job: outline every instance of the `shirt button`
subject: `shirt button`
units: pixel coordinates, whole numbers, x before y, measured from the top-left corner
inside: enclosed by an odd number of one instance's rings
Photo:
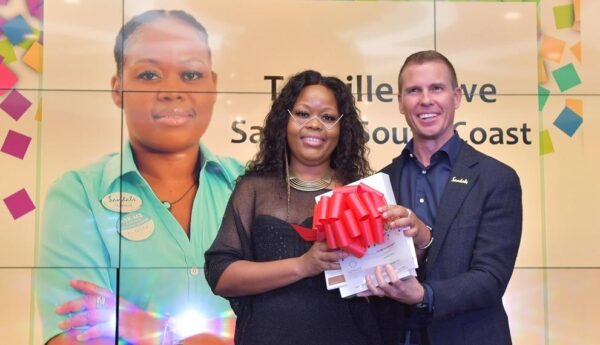
[[[412,153],[409,154],[410,158],[413,158],[414,157]]]
[[[190,274],[193,276],[197,276],[199,272],[198,268],[194,267],[190,269]]]
[[[428,172],[426,170],[422,170],[421,172],[422,174],[426,174]]]
[[[424,198],[420,198],[419,201],[421,204],[424,203],[425,199],[424,201]]]

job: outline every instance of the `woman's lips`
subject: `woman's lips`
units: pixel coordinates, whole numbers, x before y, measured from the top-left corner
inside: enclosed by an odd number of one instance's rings
[[[175,127],[183,125],[191,121],[195,117],[195,113],[192,109],[192,111],[177,108],[175,109],[167,109],[163,110],[153,113],[152,117],[154,121],[160,124],[167,126],[171,126]]]
[[[314,136],[303,136],[302,135],[301,140],[305,145],[314,147],[318,147],[323,145],[325,141],[325,139],[320,137]]]

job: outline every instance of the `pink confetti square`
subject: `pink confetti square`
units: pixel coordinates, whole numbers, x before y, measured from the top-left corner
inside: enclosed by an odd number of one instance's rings
[[[0,96],[10,89],[14,86],[18,80],[18,78],[9,68],[4,65],[0,64]]]
[[[0,151],[13,156],[20,159],[23,159],[26,153],[32,138],[12,130],[9,130],[4,142]]]
[[[7,197],[3,200],[5,204],[12,216],[15,220],[36,209],[33,202],[29,196],[26,190],[23,188],[17,192]]]
[[[27,6],[30,14],[40,20],[44,19],[43,18],[43,1],[41,0],[27,0]]]
[[[25,113],[32,103],[20,93],[16,90],[12,90],[8,96],[0,103],[0,109],[2,109],[15,120],[18,121],[23,114]]]

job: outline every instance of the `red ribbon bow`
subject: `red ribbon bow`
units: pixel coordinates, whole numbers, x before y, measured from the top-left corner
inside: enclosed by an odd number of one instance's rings
[[[297,233],[306,241],[325,240],[329,249],[339,248],[359,258],[364,255],[368,246],[378,243],[383,243],[383,220],[377,208],[386,204],[383,194],[372,188],[361,183],[355,186],[347,186],[336,188],[331,196],[322,196],[314,209],[312,230],[292,223]]]

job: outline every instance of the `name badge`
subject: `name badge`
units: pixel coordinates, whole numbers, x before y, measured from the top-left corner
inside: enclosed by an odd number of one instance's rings
[[[142,199],[136,195],[129,193],[124,192],[122,193],[117,192],[106,195],[102,200],[102,205],[109,210],[116,212],[130,213],[136,211],[140,209],[142,205]]]
[[[155,226],[154,221],[142,213],[131,213],[122,217],[120,221],[121,236],[129,240],[134,241],[140,241],[144,240],[148,238],[153,234]]]

